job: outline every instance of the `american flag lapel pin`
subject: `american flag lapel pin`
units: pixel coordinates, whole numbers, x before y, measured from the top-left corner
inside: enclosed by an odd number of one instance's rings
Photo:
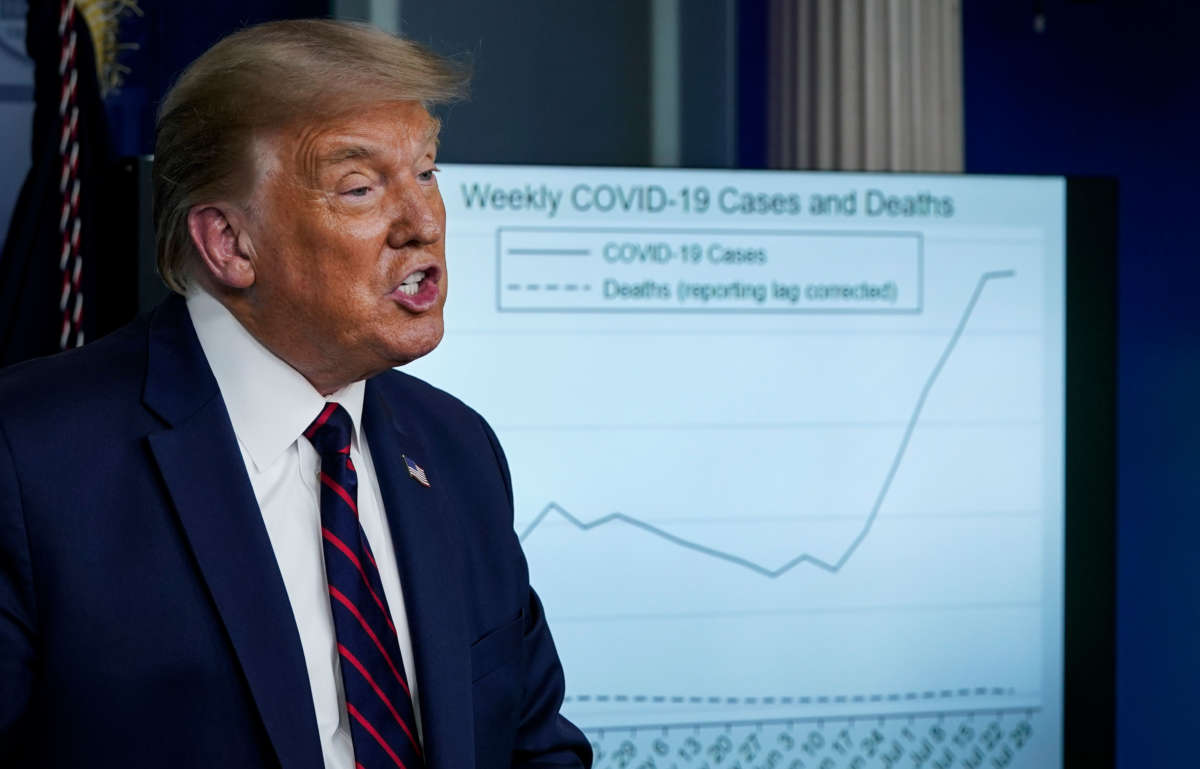
[[[402,455],[410,477],[414,479],[425,487],[429,488],[430,484],[424,470],[411,459],[405,455]]]

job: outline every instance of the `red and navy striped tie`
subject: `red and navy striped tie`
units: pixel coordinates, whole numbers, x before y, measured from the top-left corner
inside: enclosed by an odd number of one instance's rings
[[[377,567],[358,519],[356,472],[350,458],[351,418],[339,404],[329,403],[304,433],[320,455],[320,500],[325,568],[357,769],[383,769],[387,767],[418,769],[424,765],[416,730],[413,707],[395,630],[382,587]]]

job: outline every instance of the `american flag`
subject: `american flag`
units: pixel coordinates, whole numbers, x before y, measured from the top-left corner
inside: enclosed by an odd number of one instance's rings
[[[402,455],[407,467],[410,477],[414,479],[426,487],[430,487],[430,483],[424,470],[411,459],[404,455]]]

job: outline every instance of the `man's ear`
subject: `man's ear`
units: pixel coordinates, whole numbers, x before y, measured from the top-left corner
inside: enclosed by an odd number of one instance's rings
[[[228,204],[207,204],[195,206],[189,210],[187,219],[190,236],[199,253],[202,269],[220,285],[237,289],[249,288],[254,283],[253,244],[244,226],[240,211]]]

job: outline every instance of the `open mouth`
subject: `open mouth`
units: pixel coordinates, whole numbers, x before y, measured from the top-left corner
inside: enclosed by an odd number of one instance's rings
[[[439,296],[439,280],[442,272],[435,266],[427,266],[410,272],[395,288],[391,293],[391,297],[398,303],[409,310],[419,312],[426,310],[435,305]]]
[[[401,282],[397,290],[409,296],[415,296],[419,291],[421,282],[425,279],[427,273],[423,270],[419,270],[412,273]]]

